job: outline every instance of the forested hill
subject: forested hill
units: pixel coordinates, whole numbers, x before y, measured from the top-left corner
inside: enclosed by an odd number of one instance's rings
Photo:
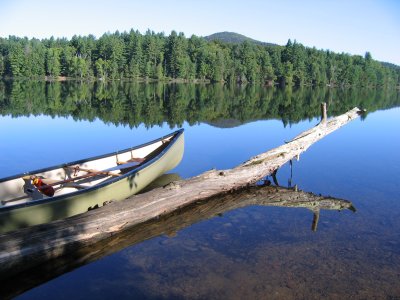
[[[277,44],[262,42],[237,33],[231,32],[218,32],[220,33],[215,33],[208,36],[204,37],[207,41],[221,41],[219,42],[238,44],[245,42],[245,41],[253,43],[258,45],[265,46],[277,46]]]
[[[69,40],[64,38],[58,39],[53,38],[40,40],[16,37],[0,38],[0,78],[23,78],[48,79],[66,77],[80,79],[91,79],[114,80],[118,79],[141,80],[177,80],[264,84],[309,85],[388,87],[399,86],[400,76],[399,68],[373,60],[370,53],[366,52],[365,56],[353,55],[306,47],[299,43],[290,41],[284,46],[261,45],[248,40],[237,43],[228,43],[218,40],[208,41],[204,38],[195,36],[187,37],[174,31],[168,36],[163,33],[155,33],[149,30],[145,34],[132,30],[128,32],[107,33],[98,38],[92,36],[74,36]]]

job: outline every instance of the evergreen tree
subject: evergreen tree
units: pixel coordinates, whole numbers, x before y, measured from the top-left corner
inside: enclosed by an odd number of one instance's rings
[[[56,77],[60,75],[61,68],[60,59],[60,49],[56,48],[51,48],[47,50],[46,57],[46,75],[50,76],[51,77]]]
[[[5,61],[4,57],[0,52],[0,77],[3,77],[4,76],[5,66]]]
[[[11,77],[19,77],[23,75],[23,70],[25,63],[25,58],[22,47],[19,43],[12,43],[9,49],[7,58],[6,62],[6,66],[7,72]]]

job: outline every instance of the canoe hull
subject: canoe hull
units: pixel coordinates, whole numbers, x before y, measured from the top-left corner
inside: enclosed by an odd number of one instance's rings
[[[33,205],[18,206],[14,209],[0,209],[0,233],[6,232],[29,226],[45,223],[83,213],[95,208],[103,206],[107,201],[118,201],[123,200],[132,195],[137,193],[158,177],[177,166],[183,157],[184,141],[183,130],[172,144],[162,153],[156,158],[134,172],[130,172],[122,178],[117,178],[109,182],[77,193],[73,193],[52,201],[47,201]]]

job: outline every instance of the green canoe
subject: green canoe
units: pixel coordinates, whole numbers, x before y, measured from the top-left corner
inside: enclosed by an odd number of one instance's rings
[[[6,232],[33,225],[45,223],[82,213],[101,206],[111,201],[117,201],[125,199],[141,190],[158,177],[177,166],[183,157],[184,145],[184,130],[182,129],[148,143],[120,151],[73,162],[0,179],[0,233]]]

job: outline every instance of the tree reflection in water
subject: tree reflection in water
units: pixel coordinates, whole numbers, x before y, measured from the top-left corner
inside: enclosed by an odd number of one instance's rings
[[[126,82],[76,82],[7,81],[0,83],[0,115],[25,116],[34,115],[71,116],[76,120],[93,120],[98,118],[107,123],[136,127],[143,123],[148,127],[160,125],[166,122],[170,127],[181,126],[185,122],[192,124],[201,122],[220,127],[230,127],[256,120],[281,119],[285,126],[304,120],[320,116],[320,102],[326,102],[329,107],[328,112],[332,115],[338,115],[356,106],[367,110],[367,112],[394,107],[400,104],[400,97],[396,90],[384,89],[340,89],[318,88],[278,88],[249,85],[239,86],[195,84],[168,84],[156,83],[150,84]]]

